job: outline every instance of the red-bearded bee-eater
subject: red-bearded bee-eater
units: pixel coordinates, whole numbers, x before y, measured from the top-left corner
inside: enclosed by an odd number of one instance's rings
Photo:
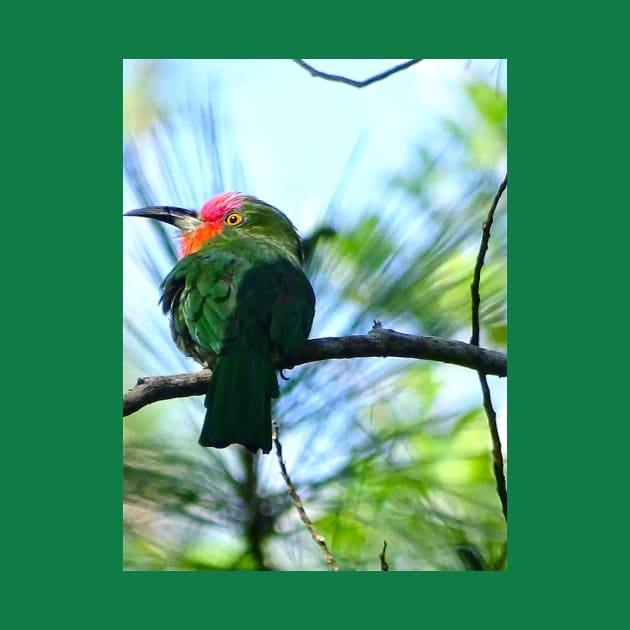
[[[180,259],[161,284],[163,312],[169,314],[171,332],[178,349],[213,370],[205,400],[206,414],[199,441],[202,446],[222,448],[237,442],[255,454],[259,449],[268,454],[272,448],[271,400],[279,396],[277,373],[280,359],[298,349],[308,337],[314,315],[315,297],[310,283],[302,270],[303,259],[301,241],[295,228],[287,216],[274,207],[254,197],[235,192],[214,195],[198,212],[170,206],[154,206],[131,211],[125,215],[153,218],[175,226],[180,230]]]

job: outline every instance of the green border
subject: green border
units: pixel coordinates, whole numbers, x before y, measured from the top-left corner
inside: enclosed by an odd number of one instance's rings
[[[540,368],[540,353],[547,346],[557,359],[568,317],[544,305],[555,303],[558,285],[565,282],[568,295],[580,291],[567,263],[557,265],[573,238],[559,238],[576,217],[566,212],[565,185],[574,185],[572,174],[551,149],[575,138],[558,135],[558,110],[548,98],[563,72],[550,59],[531,62],[530,51],[512,59],[511,49],[500,45],[504,27],[502,12],[474,7],[470,17],[449,6],[464,24],[459,33],[451,22],[416,8],[416,15],[399,14],[388,28],[381,12],[362,17],[362,9],[351,20],[332,19],[321,5],[305,33],[307,22],[273,31],[267,5],[247,26],[213,6],[213,16],[195,18],[184,11],[178,21],[171,10],[164,15],[174,23],[162,26],[149,23],[156,9],[132,25],[121,14],[122,34],[93,40],[84,33],[73,37],[73,46],[55,57],[48,47],[8,76],[15,113],[22,125],[11,125],[15,147],[10,156],[16,171],[7,188],[7,215],[22,211],[35,230],[29,233],[26,253],[19,237],[22,222],[14,222],[9,261],[20,261],[12,279],[19,280],[7,307],[17,315],[4,330],[22,374],[36,374],[17,390],[20,401],[5,420],[6,430],[18,429],[18,436],[5,438],[5,455],[12,472],[5,498],[18,540],[7,539],[8,565],[17,568],[13,582],[26,595],[21,614],[28,619],[57,615],[81,627],[95,619],[132,625],[134,616],[146,626],[155,620],[204,623],[295,623],[316,617],[324,625],[351,616],[353,623],[504,625],[521,609],[524,617],[534,616],[556,593],[556,573],[564,568],[569,523],[554,524],[558,500],[570,492],[550,481],[550,470],[563,470],[561,445],[571,429],[571,401],[557,395],[554,380],[562,368]],[[121,61],[123,57],[393,57],[404,52],[416,56],[509,56],[510,230],[510,569],[504,574],[203,574],[169,578],[167,576],[124,574],[121,569]],[[378,37],[356,26],[356,17],[372,18]],[[488,41],[488,51],[475,50],[465,44]],[[314,23],[318,17],[327,21],[326,38]],[[64,42],[64,33],[53,29],[55,45]],[[333,42],[324,55],[320,41]],[[563,572],[564,589],[572,580]]]

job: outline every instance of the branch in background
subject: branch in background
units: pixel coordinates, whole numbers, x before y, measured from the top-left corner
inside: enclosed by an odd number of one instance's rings
[[[388,563],[386,562],[385,558],[385,554],[387,546],[387,545],[386,541],[383,541],[383,547],[381,552],[379,555],[381,570],[382,571],[388,571],[389,569]]]
[[[479,320],[480,294],[480,286],[481,272],[488,247],[490,236],[490,231],[492,224],[495,210],[502,195],[507,185],[507,173],[495,196],[487,218],[482,227],[482,238],[474,270],[473,281],[471,285],[472,305],[472,333],[470,341],[472,345],[479,346],[480,327]]]
[[[497,426],[495,411],[493,407],[485,370],[479,368],[478,372],[483,396],[483,403],[488,419],[492,442],[493,469],[496,481],[497,490],[501,503],[503,514],[507,522],[507,492],[501,444]],[[482,269],[490,238],[490,232],[496,207],[507,185],[507,173],[495,196],[486,220],[483,225],[482,238],[473,276],[473,281],[471,285],[472,307],[472,333],[470,343],[475,346],[479,346],[480,327],[479,322],[480,290],[481,269]]]
[[[393,74],[419,63],[423,59],[413,59],[393,67],[383,72],[361,81],[356,80],[343,76],[326,73],[318,70],[301,59],[292,60],[301,67],[309,72],[312,76],[336,82],[340,82],[354,87],[361,88],[388,77]]]
[[[375,326],[368,334],[333,338],[324,338],[308,340],[299,351],[286,358],[281,367],[288,368],[311,362],[332,359],[346,359],[364,357],[400,357],[439,361],[477,370],[485,374],[507,376],[507,356],[503,353],[478,347],[464,342],[426,336],[414,336]],[[209,368],[195,373],[167,376],[149,377],[138,379],[138,384],[123,396],[123,416],[130,415],[150,403],[173,398],[205,394],[211,375]]]
[[[244,448],[240,448],[240,459],[246,474],[242,482],[238,484],[239,494],[245,506],[244,514],[246,517],[243,526],[243,533],[248,542],[249,551],[255,563],[255,570],[262,571],[274,570],[267,561],[264,552],[264,543],[271,530],[273,521],[265,512],[263,503],[258,492],[259,476],[255,461],[254,455]]]
[[[457,554],[464,565],[465,569],[468,571],[484,571],[484,563],[482,558],[476,549],[469,545],[461,545],[456,548]]]
[[[314,252],[315,248],[320,240],[325,240],[337,235],[337,233],[331,226],[322,226],[308,237],[302,239],[302,249],[305,263],[311,259]]]
[[[507,522],[507,491],[500,437],[498,431],[495,411],[493,407],[489,387],[485,375],[479,371],[479,377],[483,395],[483,405],[488,419],[492,442],[493,469],[496,481],[497,492],[501,501],[502,511]]]
[[[324,538],[315,527],[306,512],[299,496],[296,491],[288,474],[282,454],[282,447],[278,437],[278,427],[276,421],[272,419],[272,435],[280,468],[281,474],[286,484],[290,496],[299,514],[302,521],[306,526],[315,542],[317,543],[321,550],[327,563],[332,571],[338,571],[340,570],[327,546]]]

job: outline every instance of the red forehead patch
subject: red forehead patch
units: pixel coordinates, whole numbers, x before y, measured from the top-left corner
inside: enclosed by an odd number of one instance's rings
[[[226,192],[214,196],[204,204],[200,211],[200,217],[207,222],[214,222],[223,218],[226,213],[238,209],[242,204],[246,200],[247,196],[238,192]]]

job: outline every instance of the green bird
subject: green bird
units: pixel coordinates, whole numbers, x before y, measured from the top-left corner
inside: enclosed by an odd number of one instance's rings
[[[202,446],[221,448],[237,442],[255,454],[259,449],[268,454],[272,448],[271,400],[279,396],[277,371],[282,359],[299,348],[308,339],[315,311],[315,296],[311,285],[302,269],[303,258],[301,241],[296,229],[286,215],[276,208],[254,197],[234,191],[213,196],[198,212],[170,206],[153,206],[127,212],[126,215],[153,218],[175,226],[180,230],[180,259],[161,284],[163,312],[169,314],[172,337],[181,351],[213,370],[205,400],[206,414],[199,441]]]

